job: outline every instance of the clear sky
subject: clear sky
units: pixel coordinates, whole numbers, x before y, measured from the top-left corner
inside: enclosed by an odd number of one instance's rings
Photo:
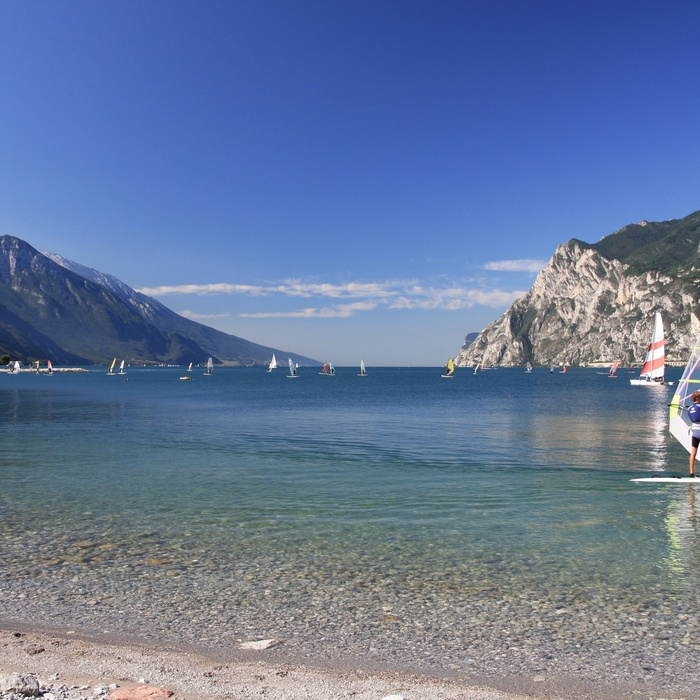
[[[591,243],[631,222],[680,218],[700,209],[700,3],[695,1],[607,0],[187,0],[0,0],[0,232],[115,276],[190,318],[249,340],[344,365],[441,365],[460,350],[465,334],[482,329],[528,289],[557,246],[575,236]]]

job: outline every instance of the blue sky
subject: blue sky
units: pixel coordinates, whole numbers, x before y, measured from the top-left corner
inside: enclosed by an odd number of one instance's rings
[[[697,39],[699,2],[538,1],[288,0],[222,1],[0,0],[0,235],[16,235],[36,247],[111,274],[191,318],[246,339],[344,365],[441,365],[458,351],[466,334],[483,328],[528,289],[557,246],[575,236],[591,243],[631,222],[680,218],[700,208],[700,49]]]

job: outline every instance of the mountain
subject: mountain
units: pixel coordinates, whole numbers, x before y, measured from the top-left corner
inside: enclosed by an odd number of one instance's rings
[[[685,362],[690,345],[700,331],[698,308],[700,291],[700,210],[682,219],[652,223],[644,221],[629,225],[593,244],[574,239],[559,246],[526,295],[514,302],[505,314],[482,330],[476,340],[461,349],[454,361],[459,366],[470,366],[483,359],[487,364],[505,366],[521,365],[528,361],[541,365],[550,363],[580,365],[618,360],[626,364],[642,361],[651,338],[654,312],[659,310],[664,320],[668,361]]]
[[[0,245],[0,352],[22,360],[46,358],[61,364],[104,364],[116,356],[135,362],[178,364],[205,362],[210,355],[218,365],[267,365],[273,352],[282,356],[289,356],[301,364],[320,364],[315,360],[282,350],[263,346],[213,329],[178,315],[154,299],[137,292],[116,278],[67,260],[58,255],[40,253],[21,239],[2,235]]]

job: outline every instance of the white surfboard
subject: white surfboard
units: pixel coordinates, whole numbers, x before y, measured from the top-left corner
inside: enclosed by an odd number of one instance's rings
[[[647,477],[631,479],[630,481],[635,482],[660,483],[688,483],[698,485],[700,485],[700,477],[697,476],[693,477],[687,476],[683,477],[669,476],[653,476],[651,477]]]

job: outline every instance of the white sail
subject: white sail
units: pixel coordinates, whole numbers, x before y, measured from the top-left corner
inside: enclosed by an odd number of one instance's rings
[[[188,367],[187,372],[191,372],[192,370],[192,364],[194,363],[190,362]]]
[[[272,371],[272,370],[277,368],[278,366],[275,355],[273,352],[272,358],[269,364],[268,371]]]
[[[361,360],[360,365],[360,372],[359,376],[367,376],[364,360]]]
[[[691,450],[691,437],[690,430],[691,422],[688,416],[687,409],[692,403],[690,398],[693,393],[700,388],[700,334],[691,348],[690,355],[683,374],[677,386],[676,390],[669,406],[669,431],[685,448],[689,453]]]
[[[125,365],[125,361],[123,360],[122,360],[119,367],[119,371],[118,374],[122,375],[126,373],[124,369]]]
[[[663,322],[660,313],[656,311],[655,316],[654,329],[651,342],[648,349],[639,379],[631,379],[630,383],[634,385],[656,385],[663,384],[665,368],[665,346]]]
[[[291,358],[288,358],[289,373],[288,377],[292,378],[298,376],[297,374],[297,370],[295,365]]]
[[[213,372],[213,358],[209,357],[207,362],[207,366],[206,375],[211,375]]]

